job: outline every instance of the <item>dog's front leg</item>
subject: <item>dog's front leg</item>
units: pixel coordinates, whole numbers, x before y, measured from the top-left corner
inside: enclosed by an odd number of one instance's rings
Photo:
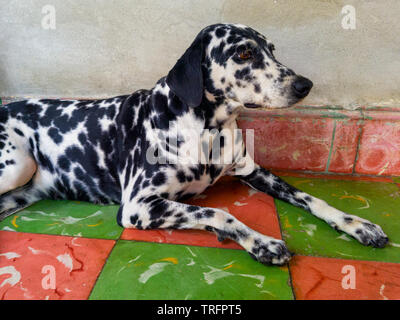
[[[291,255],[287,249],[283,241],[263,235],[253,230],[245,225],[230,214],[222,210],[191,205],[180,203],[153,195],[152,196],[140,197],[122,205],[119,210],[117,219],[119,224],[126,228],[150,229],[159,228],[188,229],[201,229],[213,232],[217,235],[218,240],[222,241],[227,238],[234,240],[242,246],[253,258],[262,263],[280,265],[284,264],[290,259]]]
[[[241,174],[240,169],[236,174],[243,182],[255,189],[266,193],[276,198],[292,204],[293,205],[304,209],[321,219],[325,221],[331,226],[336,229],[347,233],[356,239],[362,244],[380,248],[384,247],[388,241],[386,234],[382,231],[381,227],[357,216],[347,214],[330,206],[324,201],[299,190],[292,186],[273,174],[257,165],[254,165],[253,171],[249,174]]]

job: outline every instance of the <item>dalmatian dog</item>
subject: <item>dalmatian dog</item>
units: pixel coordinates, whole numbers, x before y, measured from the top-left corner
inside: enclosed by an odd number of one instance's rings
[[[342,212],[330,206],[325,202],[295,188],[255,163],[246,148],[244,141],[237,127],[236,118],[242,108],[284,108],[294,105],[307,96],[313,86],[312,82],[278,62],[274,55],[274,46],[266,37],[249,27],[236,24],[214,24],[203,29],[165,77],[161,78],[151,90],[140,90],[128,95],[102,100],[28,100],[12,103],[0,108],[0,214],[1,220],[41,199],[49,198],[79,200],[102,204],[120,204],[116,219],[119,225],[125,228],[149,229],[160,228],[207,230],[216,234],[219,240],[232,239],[241,245],[252,257],[261,263],[279,265],[286,264],[292,255],[283,241],[256,232],[223,210],[186,204],[180,201],[201,193],[225,174],[234,176],[250,187],[301,208],[325,221],[331,226],[352,236],[364,245],[382,248],[389,240],[379,226],[359,217]],[[202,161],[193,156],[194,150],[198,150]],[[214,148],[214,142],[219,142],[219,148]]]

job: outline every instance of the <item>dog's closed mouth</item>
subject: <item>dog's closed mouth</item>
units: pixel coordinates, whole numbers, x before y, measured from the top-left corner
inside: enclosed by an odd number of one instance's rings
[[[248,103],[246,103],[243,105],[247,108],[261,108],[262,106],[258,104]]]

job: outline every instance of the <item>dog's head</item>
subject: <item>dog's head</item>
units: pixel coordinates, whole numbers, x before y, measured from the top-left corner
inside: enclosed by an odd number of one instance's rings
[[[261,34],[249,27],[233,24],[217,24],[205,28],[199,34],[191,45],[177,62],[167,76],[167,84],[176,95],[189,106],[199,106],[204,97],[211,101],[222,101],[251,108],[281,108],[290,106],[298,102],[308,95],[313,85],[311,81],[301,76],[297,75],[290,69],[278,62],[273,53],[275,46]]]

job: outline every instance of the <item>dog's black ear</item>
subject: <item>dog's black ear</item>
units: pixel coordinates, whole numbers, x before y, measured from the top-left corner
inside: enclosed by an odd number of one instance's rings
[[[203,54],[202,34],[199,34],[191,45],[170,71],[167,76],[166,82],[174,94],[176,94],[180,99],[184,103],[191,107],[195,107],[200,105],[203,95],[203,78],[201,64],[202,66]]]

